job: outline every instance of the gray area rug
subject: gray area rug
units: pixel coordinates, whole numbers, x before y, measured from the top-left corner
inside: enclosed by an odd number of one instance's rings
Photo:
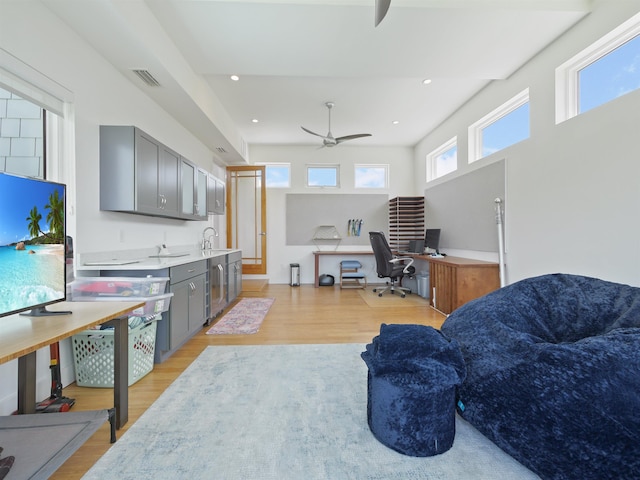
[[[209,346],[91,469],[84,478],[102,480],[106,478],[131,479],[297,479],[448,479],[454,480],[535,479],[539,478],[502,451],[459,417],[456,422],[456,438],[452,449],[438,456],[422,458],[404,456],[384,446],[375,439],[368,428],[366,416],[366,395],[367,369],[360,357],[365,345],[355,344],[327,345],[239,346]]]

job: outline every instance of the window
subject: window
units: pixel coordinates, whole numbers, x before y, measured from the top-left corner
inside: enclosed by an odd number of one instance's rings
[[[635,16],[572,58],[556,69],[556,124],[569,119],[632,91],[640,88],[640,13]]]
[[[469,127],[469,163],[473,162],[528,138],[530,133],[529,98],[529,88],[525,90],[508,101]]]
[[[453,138],[436,149],[427,155],[426,160],[426,172],[427,182],[434,180],[454,171],[457,170],[457,137],[453,137]]]
[[[355,165],[355,188],[388,188],[388,172],[389,168],[388,165]]]
[[[321,166],[317,165],[307,166],[307,186],[312,187],[339,187],[339,166],[335,165],[325,165]]]
[[[44,125],[45,111],[40,106],[0,87],[0,171],[33,177],[45,178],[44,131]]]
[[[291,186],[290,181],[290,164],[265,164],[265,184],[267,188],[288,188]]]

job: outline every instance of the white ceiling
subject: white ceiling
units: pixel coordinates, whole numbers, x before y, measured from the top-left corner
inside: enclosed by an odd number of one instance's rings
[[[300,125],[324,135],[328,128],[325,101],[336,102],[332,114],[332,133],[337,136],[368,132],[373,136],[350,141],[351,146],[413,146],[490,81],[506,78],[590,11],[592,0],[392,0],[386,18],[374,29],[374,0],[41,0],[114,65],[179,120],[228,164],[246,162],[245,144],[320,145],[321,139],[301,131]],[[132,68],[147,69],[162,86],[149,88],[130,72]],[[232,73],[241,77],[236,83],[230,80]],[[433,79],[430,85],[422,85],[425,78]]]

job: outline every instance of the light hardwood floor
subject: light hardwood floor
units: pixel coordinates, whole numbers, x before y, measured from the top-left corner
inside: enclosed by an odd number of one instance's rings
[[[247,281],[241,297],[271,297],[276,299],[257,334],[249,335],[206,335],[207,328],[203,329],[165,362],[154,366],[153,371],[129,388],[129,422],[117,434],[119,438],[202,351],[210,345],[310,344],[315,343],[368,343],[379,333],[381,323],[417,323],[439,328],[446,317],[428,306],[427,301],[422,299],[417,303],[411,294],[404,299],[397,297],[389,298],[387,293],[381,299],[371,293],[373,299],[380,300],[379,304],[370,300],[374,307],[367,304],[357,289],[341,289],[337,286],[315,288],[311,285],[292,287],[285,285],[263,285],[255,281]],[[51,478],[57,480],[79,479],[109,448],[108,424],[104,424]],[[78,387],[73,384],[64,389],[64,396],[77,399],[73,411],[108,408],[113,405],[113,394],[111,389]]]

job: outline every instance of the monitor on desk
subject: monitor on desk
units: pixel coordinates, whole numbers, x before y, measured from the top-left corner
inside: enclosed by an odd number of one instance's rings
[[[441,229],[431,229],[427,228],[425,234],[425,241],[424,245],[428,253],[438,252],[439,244],[440,233]]]

